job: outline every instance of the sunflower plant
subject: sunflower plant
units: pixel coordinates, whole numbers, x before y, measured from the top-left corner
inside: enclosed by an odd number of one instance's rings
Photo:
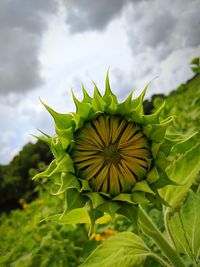
[[[173,116],[163,119],[160,115],[164,107],[164,102],[153,114],[145,115],[143,108],[143,101],[148,85],[147,85],[138,98],[133,99],[132,92],[123,103],[119,103],[115,94],[111,90],[107,72],[105,92],[102,96],[95,83],[93,97],[89,96],[86,90],[82,86],[83,96],[82,101],[78,100],[72,92],[74,102],[76,106],[76,112],[67,114],[60,114],[42,102],[55,121],[55,129],[56,135],[52,137],[46,134],[38,138],[48,143],[55,158],[44,172],[37,174],[33,179],[44,178],[50,179],[52,187],[51,194],[63,199],[64,203],[64,208],[62,213],[54,215],[49,219],[63,223],[90,223],[90,234],[95,223],[106,223],[118,214],[126,217],[135,225],[136,229],[141,230],[156,243],[163,252],[165,260],[149,250],[139,235],[131,233],[124,233],[119,237],[114,237],[113,242],[120,245],[120,240],[125,244],[133,244],[135,256],[130,266],[140,266],[147,255],[156,258],[163,266],[185,266],[175,249],[165,238],[152,221],[146,210],[152,205],[170,207],[177,206],[169,196],[173,195],[173,189],[181,186],[180,181],[176,182],[172,174],[172,169],[178,168],[172,160],[171,153],[177,151],[180,147],[180,143],[187,143],[189,139],[183,140],[174,134],[168,133],[167,129],[173,120]],[[184,198],[186,192],[177,191],[179,202]],[[99,266],[88,262],[83,266]],[[106,263],[101,266],[119,266]]]

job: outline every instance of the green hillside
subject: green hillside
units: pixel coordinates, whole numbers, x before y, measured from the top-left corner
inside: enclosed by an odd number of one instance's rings
[[[88,239],[88,225],[64,225],[42,220],[56,212],[62,212],[63,208],[61,200],[57,198],[50,197],[48,191],[51,185],[46,180],[33,183],[31,180],[31,176],[44,168],[51,161],[52,157],[47,147],[40,142],[39,143],[26,145],[15,159],[13,159],[9,166],[0,166],[0,201],[1,211],[8,212],[0,216],[0,266],[25,267],[60,267],[64,266],[69,267],[77,267],[99,243],[106,237],[115,233],[115,231],[134,230],[130,223],[125,219],[117,218],[113,223],[95,228],[96,234],[93,240]],[[200,74],[196,74],[192,79],[181,85],[167,96],[154,96],[152,101],[145,106],[149,109],[159,107],[166,100],[165,108],[162,112],[163,119],[167,115],[171,115],[175,116],[174,120],[168,131],[172,134],[191,135],[199,131],[200,119]],[[162,230],[162,222],[160,212],[154,209],[152,216]],[[156,261],[148,259],[144,266],[161,266]],[[197,136],[195,136],[193,142],[198,142]],[[199,186],[197,180],[195,188]],[[148,244],[154,248],[155,245]]]

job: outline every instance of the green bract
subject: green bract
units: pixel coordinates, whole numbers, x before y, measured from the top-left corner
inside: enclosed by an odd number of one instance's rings
[[[171,137],[166,135],[166,130],[173,118],[169,117],[161,121],[159,116],[164,106],[164,104],[154,113],[150,115],[145,115],[143,108],[143,101],[148,85],[146,87],[138,98],[132,99],[132,92],[123,103],[118,103],[117,97],[113,93],[110,87],[108,73],[106,79],[106,89],[103,97],[95,84],[93,97],[89,96],[83,86],[83,100],[79,101],[73,94],[73,98],[76,106],[76,113],[62,114],[56,112],[44,103],[43,104],[54,119],[55,123],[56,136],[51,137],[45,134],[43,137],[37,137],[48,143],[55,158],[44,172],[37,174],[33,179],[42,178],[49,178],[55,184],[54,195],[63,195],[65,199],[65,210],[63,215],[71,210],[83,208],[86,209],[92,224],[106,213],[112,216],[116,213],[127,215],[133,209],[137,209],[137,204],[155,202],[162,203],[164,202],[159,195],[158,189],[172,183],[165,170],[169,162],[168,157],[175,142]]]

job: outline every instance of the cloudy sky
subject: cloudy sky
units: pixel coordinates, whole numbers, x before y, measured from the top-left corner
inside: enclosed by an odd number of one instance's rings
[[[103,0],[99,1],[89,0],[0,0],[0,7],[0,124],[0,164],[7,164],[23,145],[32,139],[29,134],[32,133],[36,134],[38,128],[50,134],[54,133],[52,120],[39,101],[39,96],[45,102],[59,112],[75,111],[70,92],[72,87],[77,96],[81,98],[81,83],[92,93],[92,79],[96,82],[100,90],[103,91],[106,71],[110,66],[110,77],[112,89],[122,101],[131,90],[135,89],[137,95],[148,81],[157,76],[150,88],[147,97],[155,93],[168,93],[177,86],[192,76],[189,65],[192,58],[200,55],[200,0]]]

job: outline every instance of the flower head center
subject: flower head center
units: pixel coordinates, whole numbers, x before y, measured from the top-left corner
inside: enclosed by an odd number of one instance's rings
[[[139,126],[131,122],[128,122],[124,117],[108,115],[101,115],[96,118],[89,121],[78,131],[75,137],[75,146],[71,153],[71,154],[77,174],[80,178],[85,179],[89,182],[89,184],[94,191],[100,191],[116,195],[122,192],[130,192],[137,181],[143,180],[148,171],[148,159],[151,155],[148,145],[148,141]]]
[[[119,149],[117,148],[117,144],[111,144],[109,145],[104,147],[103,152],[103,156],[106,163],[113,163],[116,167],[117,165],[120,161],[121,158]]]

